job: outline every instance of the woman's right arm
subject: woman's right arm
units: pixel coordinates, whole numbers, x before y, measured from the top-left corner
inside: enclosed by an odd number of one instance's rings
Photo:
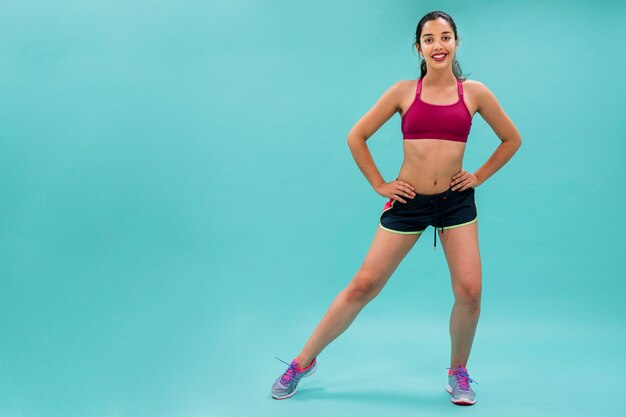
[[[386,184],[375,164],[366,142],[374,133],[400,109],[400,105],[402,94],[401,80],[386,90],[375,104],[353,127],[350,131],[347,137],[348,145],[355,161],[363,174],[374,189],[380,194],[387,197],[393,196],[400,191],[404,191],[401,195],[406,195],[412,187],[410,184],[399,181],[394,185],[393,190],[385,188],[385,190],[381,190],[381,186]]]

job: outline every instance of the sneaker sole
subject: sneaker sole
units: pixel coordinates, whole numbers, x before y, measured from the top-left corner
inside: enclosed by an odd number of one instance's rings
[[[295,390],[291,393],[285,396],[279,397],[272,394],[272,398],[279,400],[286,399],[292,397],[297,391],[298,387],[297,385]],[[318,363],[317,365],[317,360],[311,371],[307,374],[302,377],[302,379],[303,379],[310,376],[314,374],[317,369]]]
[[[465,399],[456,400],[452,397],[450,397],[451,401],[455,404],[468,405],[472,405],[476,403],[476,398],[472,401]],[[452,396],[453,392],[452,388],[448,383],[446,386],[446,391]]]

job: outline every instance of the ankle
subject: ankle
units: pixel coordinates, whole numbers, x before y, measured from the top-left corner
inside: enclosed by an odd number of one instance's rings
[[[466,369],[464,364],[458,363],[456,365],[452,365],[448,371],[448,375],[451,375],[457,372],[459,368],[459,365]]]
[[[300,369],[304,369],[310,366],[314,358],[310,358],[305,356],[297,356],[295,359]]]

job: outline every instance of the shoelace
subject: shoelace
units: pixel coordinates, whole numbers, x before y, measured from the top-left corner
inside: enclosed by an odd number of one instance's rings
[[[299,373],[294,365],[286,362],[277,357],[275,357],[275,358],[289,366],[289,367],[281,377],[280,381],[284,386],[288,385],[292,380],[296,379]]]
[[[459,365],[455,368],[445,368],[447,369],[451,369],[454,373],[455,378],[460,389],[465,391],[469,390],[469,382],[477,382],[469,377],[467,370],[463,367]]]

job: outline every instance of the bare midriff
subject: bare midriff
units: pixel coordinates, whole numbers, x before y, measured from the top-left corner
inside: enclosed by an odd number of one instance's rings
[[[466,143],[439,139],[403,139],[404,159],[398,175],[398,180],[404,181],[412,185],[418,194],[435,194],[443,192],[449,188],[452,181],[452,176],[461,170]]]

